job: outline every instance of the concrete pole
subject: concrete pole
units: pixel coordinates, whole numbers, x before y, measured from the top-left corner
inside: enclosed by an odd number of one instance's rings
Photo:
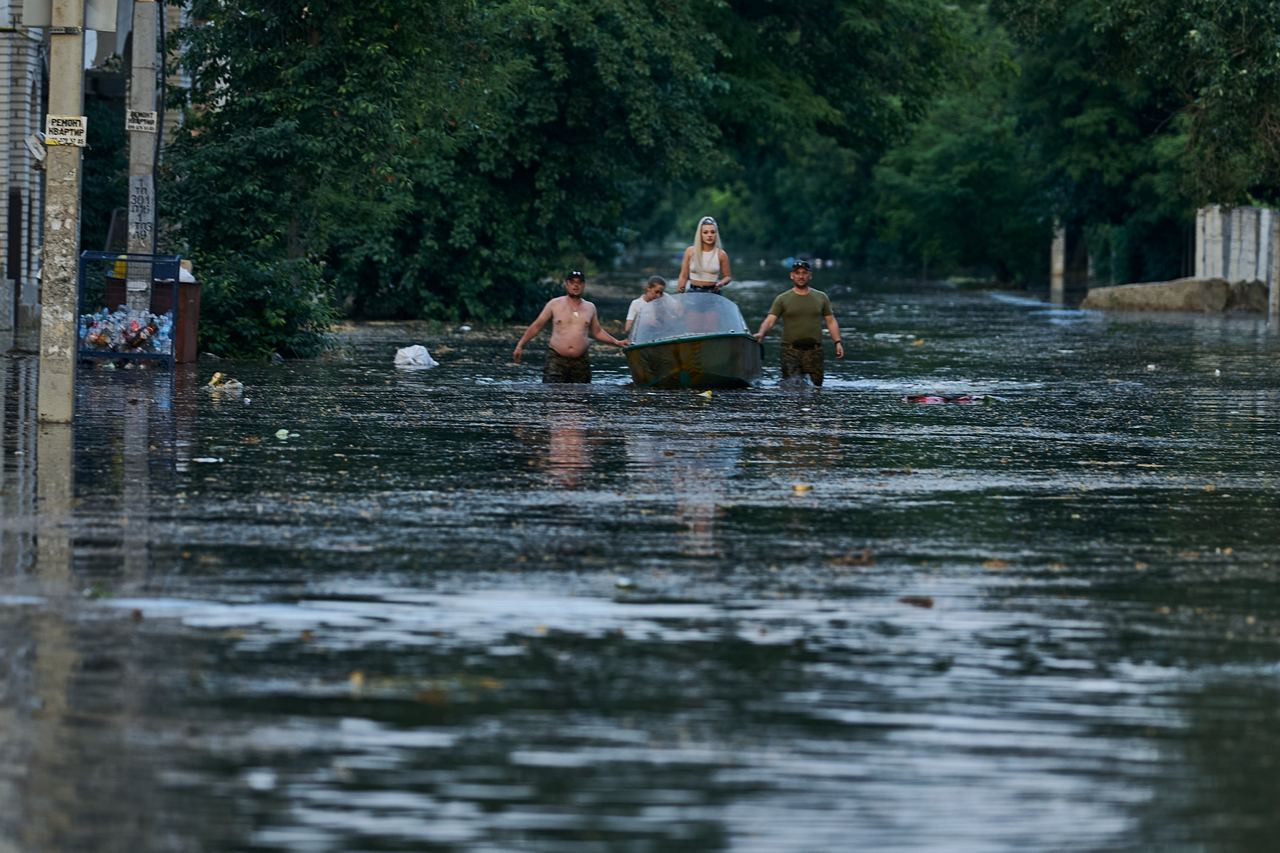
[[[1196,211],[1195,230],[1194,277],[1202,280],[1207,277],[1205,260],[1207,225],[1206,218],[1207,208],[1201,207]]]
[[[1271,264],[1269,280],[1268,301],[1268,321],[1273,329],[1280,325],[1280,215],[1273,215],[1272,219],[1270,239],[1271,243],[1270,250]]]
[[[69,424],[73,419],[75,374],[78,344],[77,291],[81,177],[81,149],[75,145],[60,144],[47,146],[45,212],[41,293],[40,374],[38,396],[39,421]],[[49,116],[83,116],[84,0],[53,0],[51,12],[49,68]]]
[[[1067,233],[1065,227],[1055,224],[1051,246],[1050,271],[1050,297],[1053,304],[1060,305],[1064,303],[1065,278],[1067,262]]]
[[[1216,204],[1206,208],[1205,269],[1204,278],[1225,278],[1223,231],[1223,222],[1224,218],[1222,208]]]
[[[1258,279],[1266,284],[1272,280],[1272,254],[1274,250],[1272,235],[1274,212],[1271,208],[1260,208],[1259,213],[1258,240],[1258,260],[1257,267]]]
[[[1238,208],[1239,217],[1236,241],[1239,261],[1236,270],[1236,281],[1249,282],[1265,278],[1265,271],[1259,271],[1258,266],[1259,256],[1258,209],[1254,207]]]
[[[143,129],[147,123],[134,121],[130,127],[128,235],[128,252],[147,255],[152,252],[155,223],[154,184],[154,159],[157,128],[152,130]],[[133,7],[132,32],[132,59],[129,94],[129,115],[137,120],[148,115],[153,128],[156,122],[157,5],[153,0],[135,0]],[[151,283],[153,272],[151,264],[129,264],[127,287],[127,305],[130,310],[149,311]]]

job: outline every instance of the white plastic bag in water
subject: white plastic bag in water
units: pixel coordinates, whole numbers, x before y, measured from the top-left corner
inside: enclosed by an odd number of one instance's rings
[[[439,363],[430,356],[426,347],[419,345],[414,345],[397,350],[395,357],[395,364],[397,368],[410,369],[427,369],[436,367]]]

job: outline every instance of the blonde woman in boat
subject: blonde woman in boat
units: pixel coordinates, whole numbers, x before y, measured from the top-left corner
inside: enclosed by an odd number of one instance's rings
[[[705,216],[698,221],[693,244],[686,248],[677,284],[677,292],[684,293],[687,285],[692,291],[717,293],[731,281],[730,261],[727,253],[722,247],[718,225],[713,217]]]

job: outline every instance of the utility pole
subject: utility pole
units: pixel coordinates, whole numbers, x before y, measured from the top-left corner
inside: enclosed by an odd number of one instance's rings
[[[41,325],[38,400],[39,421],[69,424],[73,419],[75,377],[78,343],[77,296],[81,177],[81,148],[84,144],[85,124],[83,113],[84,0],[53,0],[51,8],[49,67],[49,113],[46,120],[46,183],[41,292]]]
[[[1280,210],[1272,211],[1270,241],[1270,254],[1271,266],[1269,278],[1268,303],[1268,320],[1272,329],[1280,328]]]
[[[154,194],[154,166],[158,128],[156,104],[157,24],[157,4],[152,0],[134,0],[132,23],[132,56],[127,123],[130,143],[129,171],[128,251],[134,254],[151,254],[154,246],[155,213]],[[127,288],[127,305],[130,310],[145,311],[150,310],[150,295],[153,273],[152,264],[129,264]]]
[[[1051,246],[1050,265],[1050,294],[1051,302],[1055,305],[1063,305],[1065,298],[1065,285],[1067,265],[1067,230],[1061,223],[1055,220]]]

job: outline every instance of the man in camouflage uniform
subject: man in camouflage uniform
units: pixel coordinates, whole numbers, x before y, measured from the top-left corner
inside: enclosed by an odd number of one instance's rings
[[[824,379],[824,360],[821,338],[821,330],[824,323],[834,342],[836,357],[842,359],[844,355],[840,329],[835,319],[828,296],[823,292],[810,288],[812,275],[809,260],[796,259],[789,275],[794,287],[776,297],[755,337],[760,342],[779,319],[783,320],[781,363],[783,379],[806,375],[815,386],[822,386]]]

